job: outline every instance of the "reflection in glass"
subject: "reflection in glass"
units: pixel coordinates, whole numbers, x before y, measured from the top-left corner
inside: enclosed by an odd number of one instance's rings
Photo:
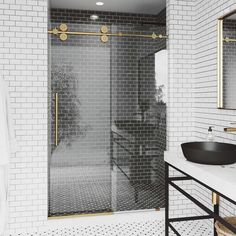
[[[51,90],[50,113],[51,152],[49,160],[49,216],[57,216],[75,214],[84,214],[145,209],[156,209],[164,206],[164,158],[163,154],[166,147],[166,83],[167,57],[165,40],[157,40],[141,38],[131,38],[119,37],[109,38],[108,43],[101,43],[99,37],[82,36],[84,37],[70,37],[62,43],[57,37],[51,37],[51,77],[50,84]],[[155,25],[147,27],[139,26],[132,27],[124,24],[117,24],[108,26],[110,32],[116,33],[120,32],[142,34],[150,34],[165,29]],[[91,24],[69,23],[69,28],[73,31],[87,31],[96,32],[100,30],[101,24]],[[58,145],[55,145],[55,118],[55,93],[58,93]],[[52,28],[58,26],[58,22],[52,22]]]

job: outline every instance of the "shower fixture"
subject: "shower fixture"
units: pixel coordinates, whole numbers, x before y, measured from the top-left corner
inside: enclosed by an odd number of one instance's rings
[[[169,37],[166,35],[161,34],[157,34],[154,32],[151,34],[132,34],[119,32],[117,33],[109,33],[109,30],[107,26],[103,26],[100,28],[100,32],[78,32],[80,31],[74,32],[68,31],[68,29],[67,25],[63,23],[59,26],[59,30],[58,28],[54,28],[54,29],[48,31],[48,33],[56,35],[60,38],[61,41],[66,41],[68,37],[68,35],[90,36],[100,36],[101,42],[106,43],[108,42],[110,36],[111,37],[124,37],[141,38],[154,39],[152,40],[161,39],[166,39]]]
[[[104,4],[104,2],[96,2],[96,5],[99,6],[103,6]]]
[[[93,20],[98,20],[99,18],[99,16],[94,14],[90,16],[90,19]]]

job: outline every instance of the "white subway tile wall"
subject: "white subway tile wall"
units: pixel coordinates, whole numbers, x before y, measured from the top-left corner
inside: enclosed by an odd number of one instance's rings
[[[194,102],[193,84],[194,72],[194,51],[195,47],[194,42],[194,6],[196,1],[192,0],[167,0],[167,30],[169,37],[168,43],[169,57],[169,96],[167,117],[168,121],[167,130],[168,150],[178,150],[181,143],[191,140],[193,138],[194,126],[193,112]]]
[[[11,158],[10,169],[10,184],[9,188],[10,208],[10,220],[9,227],[11,233],[18,233],[26,229],[33,229],[37,230],[47,219],[47,103],[47,75],[48,77],[47,68],[48,64],[47,59],[47,0],[0,0],[0,23],[1,27],[0,38],[0,75],[8,82],[10,89],[10,96],[12,104],[14,121],[16,130],[16,134],[19,146],[17,154]]]
[[[236,119],[236,110],[222,110],[216,109],[217,99],[217,18],[218,18],[236,9],[236,0],[216,0],[202,1],[198,0],[195,4],[195,15],[194,24],[195,54],[194,58],[195,62],[194,83],[194,89],[195,103],[194,107],[195,129],[195,138],[201,140],[205,140],[208,126],[214,125],[215,141],[221,142],[236,143],[236,137],[235,133],[225,133],[223,130],[224,127],[230,126],[230,122],[234,122]],[[211,191],[206,191],[196,183],[195,188],[195,193],[197,197],[202,199],[206,204],[211,205]],[[236,215],[236,207],[221,199],[220,211],[222,216],[229,216]]]
[[[227,1],[221,0],[199,0],[195,1],[183,0],[169,0],[167,3],[167,20],[169,39],[169,93],[170,101],[168,107],[168,140],[169,150],[175,150],[179,148],[179,144],[185,141],[198,140],[206,140],[208,126],[213,125],[216,137],[216,141],[234,143],[236,142],[236,135],[223,132],[223,128],[229,126],[229,123],[235,121],[236,115],[236,111],[232,110],[220,110],[216,108],[217,106],[217,18],[236,9],[236,0]],[[212,207],[211,200],[211,193],[194,182],[190,189],[195,195],[209,206]],[[236,214],[233,206],[225,201],[221,201],[221,214],[226,216]],[[178,204],[172,208],[178,209],[179,214],[184,214],[184,199],[177,194]],[[192,210],[196,214],[202,212],[191,204],[187,207],[193,207]],[[176,192],[172,192],[174,197]],[[173,214],[178,212],[174,211]]]
[[[167,44],[168,45],[169,61],[169,95],[167,109],[167,140],[168,150],[173,151],[180,151],[180,144],[189,141],[194,140],[194,119],[193,115],[194,101],[194,89],[193,85],[194,77],[194,52],[195,48],[194,39],[194,13],[195,0],[167,0],[167,33],[169,37]],[[195,206],[178,192],[171,188],[170,189],[170,214],[174,217],[185,215],[191,216],[195,212]],[[194,188],[192,181],[177,183],[191,194],[193,194]],[[180,174],[170,168],[170,175],[178,175]]]
[[[0,0],[0,23],[1,27],[0,38],[0,73],[10,85],[10,95],[13,105],[16,133],[20,148],[19,152],[11,158],[10,175],[10,219],[9,230],[12,235],[20,233],[27,230],[32,232],[37,230],[47,222],[47,105],[47,90],[48,86],[47,79],[47,14],[48,8],[46,0]],[[168,150],[177,150],[181,142],[197,139],[201,140],[206,138],[206,130],[209,125],[215,125],[216,140],[235,143],[236,139],[234,134],[223,133],[223,127],[228,126],[229,122],[235,121],[236,110],[216,110],[217,90],[216,59],[216,18],[236,8],[236,0],[167,0],[167,21],[169,38],[168,42],[169,52],[169,92],[168,115]],[[178,214],[183,214],[185,200],[174,194],[175,198],[172,203],[177,203]],[[194,190],[194,186],[185,186],[197,195],[202,194],[203,190],[199,189]],[[232,209],[228,204],[223,211]]]

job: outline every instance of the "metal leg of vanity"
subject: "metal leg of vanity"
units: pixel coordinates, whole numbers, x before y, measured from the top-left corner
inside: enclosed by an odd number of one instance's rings
[[[169,230],[172,230],[177,236],[181,236],[181,235],[176,229],[173,224],[173,223],[178,222],[189,221],[209,219],[214,219],[214,224],[216,220],[217,221],[218,221],[234,233],[236,233],[236,228],[232,225],[230,224],[221,217],[219,215],[219,199],[220,197],[236,205],[236,202],[233,201],[225,196],[221,193],[218,192],[201,182],[180,170],[173,166],[165,162],[165,195],[166,199],[165,216],[165,236],[169,236]],[[169,213],[169,188],[170,186],[174,188],[199,207],[204,211],[206,212],[206,214],[202,216],[182,217],[174,218],[170,218]],[[214,210],[212,210],[207,207],[203,204],[176,184],[176,182],[181,181],[185,181],[187,180],[191,180],[195,181],[209,190],[212,191],[213,196],[212,198],[213,202]],[[185,176],[179,177],[170,177],[169,174],[169,169],[170,167],[174,169],[184,175]],[[218,236],[214,226],[214,236]]]

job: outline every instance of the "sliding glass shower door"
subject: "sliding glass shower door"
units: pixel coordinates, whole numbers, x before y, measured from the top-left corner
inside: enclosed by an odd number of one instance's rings
[[[67,26],[74,35],[60,33],[51,37],[50,42],[51,76],[49,85],[51,93],[50,100],[50,136],[49,181],[49,216],[62,216],[76,214],[96,214],[123,211],[158,209],[165,207],[164,175],[164,151],[166,147],[166,115],[165,92],[167,79],[164,75],[166,62],[166,43],[164,39],[148,38],[142,35],[153,35],[153,32],[162,32],[163,29],[156,25],[134,25],[119,24],[73,23],[69,22]],[[53,22],[51,28],[60,28],[60,22]],[[159,64],[162,70],[157,70]]]
[[[71,38],[64,42],[54,36],[51,40],[51,123],[51,154],[49,166],[50,166],[49,207],[49,216],[96,213],[111,211],[111,182],[110,147],[110,44],[100,44],[100,39],[96,37],[82,36],[84,37]],[[92,31],[99,30],[100,25],[70,24],[70,30]]]

